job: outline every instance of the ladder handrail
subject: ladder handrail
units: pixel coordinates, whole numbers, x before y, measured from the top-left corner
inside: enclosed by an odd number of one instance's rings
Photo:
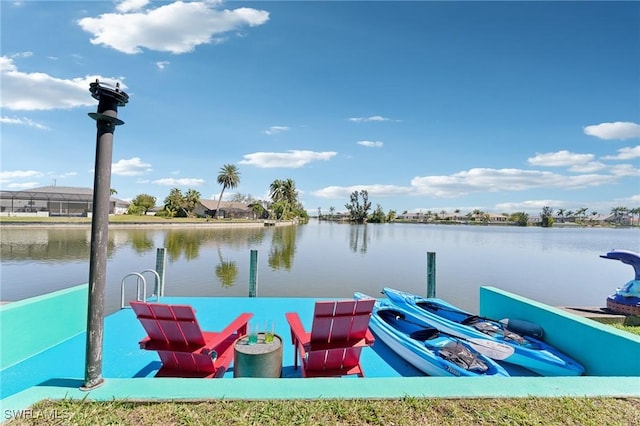
[[[137,276],[138,278],[136,282],[136,301],[146,301],[146,281],[143,275],[137,272],[133,272],[128,274],[122,279],[121,284],[121,309],[125,308],[125,300],[124,290],[126,282],[126,278],[130,276]],[[142,298],[140,292],[141,288],[140,286],[142,283]]]
[[[155,279],[154,291],[151,295],[156,295],[156,301],[159,302],[161,296],[164,296],[164,282],[161,282],[161,280],[160,276],[156,270],[152,269],[147,269],[139,273],[142,275],[146,273],[150,273],[154,274],[156,281]]]

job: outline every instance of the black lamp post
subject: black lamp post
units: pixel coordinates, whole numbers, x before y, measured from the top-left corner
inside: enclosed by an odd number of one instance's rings
[[[119,83],[114,87],[97,80],[90,84],[90,91],[93,98],[99,101],[97,112],[88,114],[97,124],[96,152],[94,177],[93,202],[88,299],[85,379],[82,390],[90,390],[103,384],[102,371],[102,360],[104,320],[104,297],[105,291],[108,236],[108,226],[111,191],[110,185],[113,138],[114,127],[125,123],[117,117],[117,106],[124,106],[128,101],[128,95],[119,89]]]

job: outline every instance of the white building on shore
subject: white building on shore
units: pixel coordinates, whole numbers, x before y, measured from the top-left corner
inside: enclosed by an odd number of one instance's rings
[[[26,190],[14,191],[0,190],[0,216],[23,216],[46,217],[90,217],[93,211],[93,189],[78,187],[48,186]],[[129,202],[111,196],[109,214],[125,214],[129,206]]]

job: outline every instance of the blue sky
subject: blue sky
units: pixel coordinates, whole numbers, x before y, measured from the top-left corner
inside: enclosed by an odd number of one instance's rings
[[[143,193],[155,195],[160,205],[171,189],[196,189],[204,199],[218,199],[221,188],[215,180],[223,164],[236,164],[241,174],[239,188],[225,192],[225,200],[235,192],[267,200],[269,184],[276,179],[294,179],[304,207],[311,212],[344,211],[351,192],[365,188],[374,207],[378,204],[386,211],[470,211],[539,213],[543,206],[608,214],[613,207],[640,207],[640,2],[414,2],[203,1],[1,1],[1,189],[18,190],[51,185],[93,187],[96,125],[87,115],[98,107],[88,90],[90,81],[119,82],[129,96],[129,103],[118,112],[125,125],[117,127],[114,137],[111,186],[122,200]]]

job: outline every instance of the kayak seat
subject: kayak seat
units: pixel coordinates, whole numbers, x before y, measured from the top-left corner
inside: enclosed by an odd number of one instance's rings
[[[435,328],[427,328],[421,329],[413,332],[408,336],[414,340],[425,341],[430,340],[435,338],[439,336],[440,332]]]
[[[472,325],[480,320],[480,317],[475,315],[471,315],[469,316],[460,322],[460,324],[465,325]]]
[[[492,336],[497,334],[501,331],[499,327],[494,324],[491,323],[486,321],[480,321],[482,322],[477,322],[471,325],[479,331],[488,335]]]
[[[441,357],[446,360],[453,363],[466,370],[484,372],[488,370],[488,366],[482,361],[478,359],[477,354],[472,353],[468,348],[459,342],[450,342],[439,350],[438,352]]]

